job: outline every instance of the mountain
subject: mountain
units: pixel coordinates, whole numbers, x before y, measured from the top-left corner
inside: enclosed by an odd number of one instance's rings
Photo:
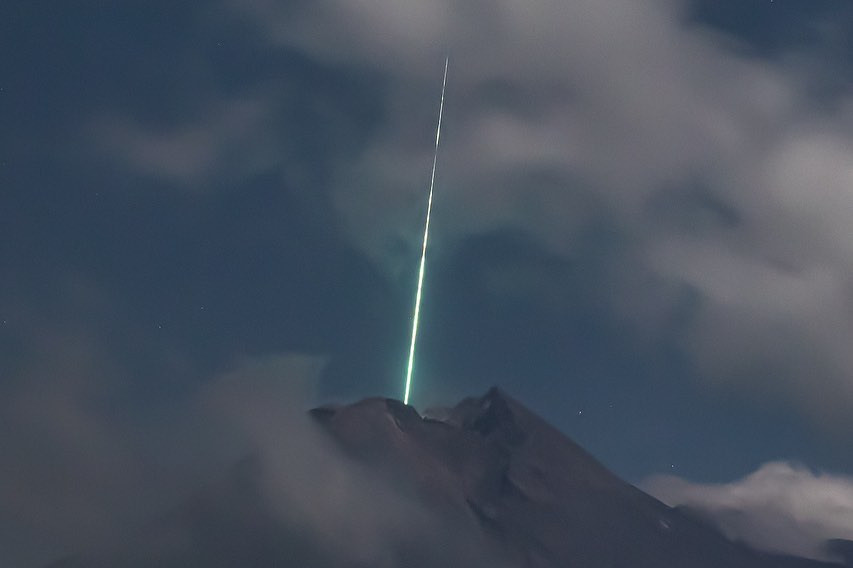
[[[690,510],[671,508],[618,478],[576,443],[503,392],[493,388],[482,397],[465,399],[454,407],[419,415],[413,408],[393,399],[371,398],[350,405],[318,407],[309,413],[344,457],[304,464],[323,487],[323,494],[312,493],[308,483],[303,500],[291,495],[284,508],[273,506],[268,485],[270,465],[260,456],[248,458],[225,480],[153,522],[133,538],[107,551],[64,559],[50,568],[174,566],[179,567],[354,567],[401,568],[444,566],[523,568],[826,568],[840,565],[799,558],[769,555],[728,540],[715,527]],[[850,554],[850,542],[838,541],[832,545],[840,558]],[[291,487],[295,469],[286,467],[278,479]],[[303,456],[287,454],[290,460],[307,459]],[[339,522],[338,515],[345,514],[349,522]],[[325,510],[321,501],[338,508]]]
[[[347,407],[318,409],[312,412],[348,454],[379,467],[390,467],[414,482],[431,503],[440,500],[469,512],[498,549],[517,566],[596,568],[614,567],[749,568],[834,566],[823,562],[762,554],[730,541],[706,522],[664,504],[615,476],[581,447],[505,393],[493,388],[484,397],[467,399],[443,413],[441,419],[421,418],[412,408],[390,399],[370,399]]]

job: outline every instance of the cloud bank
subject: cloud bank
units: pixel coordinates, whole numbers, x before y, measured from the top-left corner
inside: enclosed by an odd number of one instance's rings
[[[656,476],[643,483],[644,489],[671,506],[685,506],[695,510],[715,522],[730,538],[743,541],[759,549],[821,559],[832,559],[825,542],[832,539],[853,539],[853,478],[814,472],[804,467],[784,462],[769,462],[741,480],[726,484],[706,484],[692,483],[674,476]]]

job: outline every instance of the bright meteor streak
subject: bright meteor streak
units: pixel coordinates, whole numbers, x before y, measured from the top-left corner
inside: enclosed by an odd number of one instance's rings
[[[430,182],[428,202],[418,280],[417,290],[414,309],[412,331],[407,370],[405,387],[404,404],[408,404],[409,399],[418,326],[425,268],[425,262],[429,231],[434,184],[440,136],[440,132],[444,103],[449,57],[446,57],[439,112],[435,141],[434,157]]]

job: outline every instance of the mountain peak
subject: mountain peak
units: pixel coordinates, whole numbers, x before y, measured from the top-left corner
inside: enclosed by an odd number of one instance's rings
[[[783,559],[753,552],[742,545],[730,542],[713,527],[666,505],[620,479],[575,442],[499,388],[493,387],[482,396],[466,398],[451,408],[420,414],[412,407],[392,399],[369,399],[347,406],[313,411],[347,453],[401,473],[430,504],[438,503],[470,519],[514,565],[548,567],[571,565],[584,568],[615,566],[706,568],[767,568],[775,566],[827,566],[802,559]]]

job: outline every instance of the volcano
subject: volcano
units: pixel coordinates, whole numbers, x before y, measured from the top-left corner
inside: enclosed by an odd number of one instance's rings
[[[717,529],[692,512],[669,507],[617,477],[580,446],[502,391],[494,387],[482,397],[465,399],[453,408],[433,412],[434,417],[421,417],[411,408],[391,399],[369,399],[351,406],[315,409],[313,413],[349,455],[374,467],[391,469],[403,479],[409,479],[426,501],[465,511],[476,522],[495,547],[513,566],[536,567],[734,568],[838,566],[830,563],[760,553],[725,538]]]
[[[399,526],[394,546],[380,558],[351,558],[334,552],[361,537],[356,526],[324,533],[324,539],[309,534],[298,514],[283,517],[272,508],[263,486],[265,460],[248,457],[226,480],[152,523],[143,533],[112,551],[64,559],[51,568],[122,566],[216,567],[239,566],[424,568],[428,567],[579,568],[808,568],[850,566],[849,541],[835,541],[829,546],[849,563],[839,564],[760,552],[726,538],[716,527],[694,511],[672,508],[617,477],[580,446],[501,390],[494,388],[481,397],[469,398],[452,407],[420,414],[413,408],[393,399],[371,398],[349,405],[319,407],[309,412],[314,424],[331,439],[345,469],[354,468],[398,492],[428,514],[430,531]],[[386,501],[368,498],[358,501],[378,509],[388,506]],[[352,511],[354,518],[367,517],[370,511]],[[339,488],[327,488],[332,497]],[[321,517],[320,508],[310,514]]]

